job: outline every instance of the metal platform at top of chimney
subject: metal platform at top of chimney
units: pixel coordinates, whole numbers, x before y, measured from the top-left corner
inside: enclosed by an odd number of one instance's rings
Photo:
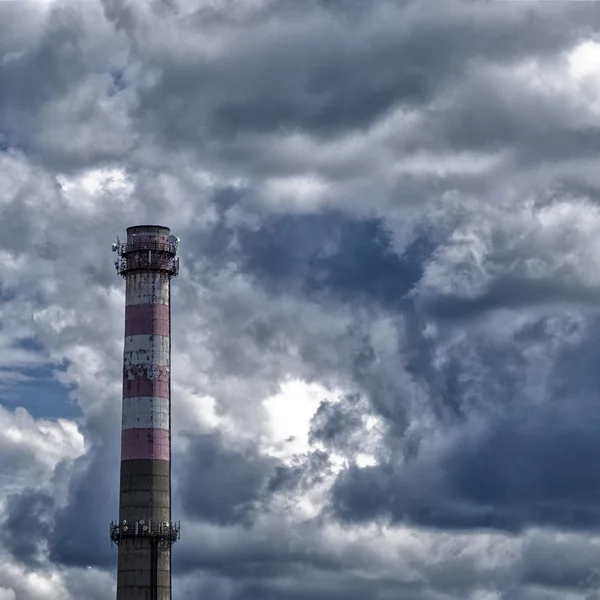
[[[166,273],[171,277],[177,276],[179,271],[179,260],[176,256],[179,240],[176,236],[170,235],[167,242],[162,242],[143,240],[135,240],[130,243],[122,243],[118,241],[112,246],[113,252],[117,253],[119,257],[114,264],[118,273],[125,279],[129,273],[155,271]]]

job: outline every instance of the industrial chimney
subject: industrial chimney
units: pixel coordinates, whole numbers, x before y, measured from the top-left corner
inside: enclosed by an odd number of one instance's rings
[[[171,546],[179,537],[179,524],[171,521],[171,396],[170,373],[171,353],[170,280],[178,274],[180,260],[176,257],[179,239],[170,234],[169,228],[158,226],[135,226],[127,229],[127,242],[113,244],[113,251],[117,253],[116,270],[126,281],[125,333],[124,346],[119,520],[110,524],[110,538],[118,547],[117,600],[171,600]]]

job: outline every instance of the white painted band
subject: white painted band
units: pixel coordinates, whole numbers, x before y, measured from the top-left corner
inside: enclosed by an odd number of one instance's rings
[[[149,304],[169,304],[169,298],[170,280],[168,274],[164,273],[150,272],[132,273],[126,276],[126,305]]]
[[[123,398],[122,429],[169,429],[169,400],[164,398],[150,397]]]
[[[168,336],[155,335],[138,335],[125,337],[124,352],[124,368],[135,365],[146,365],[169,366],[169,345],[170,340]]]

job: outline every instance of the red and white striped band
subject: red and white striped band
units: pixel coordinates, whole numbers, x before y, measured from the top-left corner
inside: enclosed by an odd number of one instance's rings
[[[126,280],[125,344],[123,366],[123,399],[121,461],[140,459],[170,460],[170,355],[169,274],[159,272],[130,273]],[[135,235],[135,243],[167,243],[167,236],[148,235]]]
[[[122,431],[121,457],[121,461],[141,459],[152,460],[170,460],[170,431],[163,429],[145,428],[147,429],[128,429]]]
[[[169,399],[158,397],[132,397],[123,399],[122,428],[122,452],[121,460],[144,459],[169,460],[169,446],[170,422]]]
[[[126,306],[125,315],[125,336],[148,335],[155,334],[153,335],[170,336],[170,323],[169,306],[164,304],[135,304]]]

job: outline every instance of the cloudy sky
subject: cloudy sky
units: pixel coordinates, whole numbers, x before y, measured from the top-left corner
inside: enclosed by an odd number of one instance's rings
[[[108,523],[117,516],[124,291],[109,245],[131,225],[159,222],[180,236],[182,271],[173,284],[173,517],[182,521],[182,538],[174,548],[174,600],[598,600],[600,585],[600,256],[600,4],[593,2],[446,0],[128,0],[4,1],[0,10],[0,600],[102,600],[113,597],[116,555],[108,540]]]

